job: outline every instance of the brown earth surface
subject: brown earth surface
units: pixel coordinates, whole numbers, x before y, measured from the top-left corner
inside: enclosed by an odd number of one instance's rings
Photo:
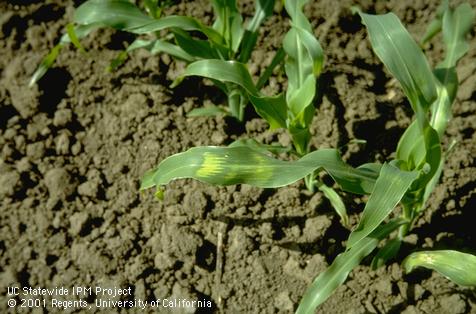
[[[145,51],[134,52],[123,67],[111,73],[103,70],[133,36],[108,30],[97,31],[82,41],[88,52],[85,56],[71,46],[63,50],[53,68],[31,89],[27,83],[42,58],[57,41],[80,1],[42,1],[12,0],[0,3],[0,307],[2,313],[48,313],[65,312],[60,308],[7,308],[7,287],[131,287],[132,294],[124,300],[176,298],[211,301],[212,309],[202,308],[196,313],[288,313],[295,310],[307,286],[343,249],[348,232],[321,193],[309,194],[301,182],[281,189],[262,189],[245,186],[215,187],[189,180],[175,181],[167,187],[164,201],[155,200],[152,192],[138,193],[141,175],[168,156],[198,145],[226,145],[236,139],[254,137],[265,143],[277,142],[286,145],[291,141],[284,132],[268,131],[267,124],[249,109],[246,123],[241,125],[229,118],[213,117],[187,118],[187,113],[206,104],[223,102],[225,98],[216,88],[192,77],[173,90],[168,87],[184,67],[167,56],[151,56]],[[476,43],[474,29],[470,41],[470,50],[457,67],[461,85],[444,142],[458,141],[450,153],[441,179],[424,213],[398,255],[390,264],[375,271],[370,270],[368,258],[351,273],[347,281],[318,309],[318,313],[476,313],[476,290],[457,286],[434,271],[420,270],[406,276],[399,265],[403,258],[417,248],[448,248],[476,252],[475,211],[475,130]],[[411,121],[412,112],[399,87],[372,52],[365,30],[357,17],[351,14],[352,1],[321,0],[308,5],[305,11],[325,51],[325,69],[320,80],[321,97],[316,102],[317,111],[312,128],[312,147],[341,147],[348,162],[354,165],[387,159],[395,149],[399,137]],[[416,38],[421,38],[438,5],[438,1],[395,0],[387,2],[360,1],[358,5],[367,13],[396,13]],[[253,55],[250,69],[257,76],[271,60],[272,53],[280,44],[289,22],[285,13],[275,13],[262,29],[257,50]],[[167,12],[195,16],[208,24],[212,19],[211,4],[202,1],[184,1],[169,8]],[[364,199],[344,195],[354,227],[363,207]],[[437,64],[444,50],[438,35],[426,49],[431,64]],[[281,76],[271,78],[268,91],[277,91],[283,86]],[[85,299],[93,305],[93,310],[67,309],[71,313],[96,313],[94,296]],[[142,312],[138,309],[107,308],[108,313]],[[356,138],[368,140],[366,146],[346,143]],[[248,1],[240,7],[249,15],[254,6]]]

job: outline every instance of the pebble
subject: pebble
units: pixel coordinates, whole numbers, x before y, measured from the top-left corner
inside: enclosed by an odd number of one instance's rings
[[[81,211],[83,212],[78,212],[74,214],[69,218],[70,222],[70,228],[69,230],[72,236],[75,236],[80,234],[89,219],[89,215],[87,212]]]
[[[30,171],[32,166],[30,162],[28,157],[23,157],[23,158],[19,160],[16,164],[17,171],[21,173]]]
[[[41,159],[44,155],[45,151],[45,147],[43,142],[35,142],[37,143],[32,143],[27,145],[26,148],[26,155],[32,159],[34,160],[39,159]]]
[[[55,140],[56,146],[56,153],[59,155],[66,155],[70,152],[69,151],[70,142],[68,134],[66,132],[62,132],[61,134],[57,136]]]
[[[69,109],[61,109],[56,111],[53,120],[53,124],[58,127],[62,127],[72,121],[72,111]]]
[[[3,198],[7,196],[11,196],[13,195],[20,184],[20,176],[18,172],[13,170],[12,170],[5,173],[0,176],[0,198]]]
[[[285,311],[289,312],[294,310],[294,304],[289,295],[289,291],[285,290],[284,290],[275,297],[274,302],[274,306],[281,311]]]
[[[63,168],[54,168],[46,172],[44,176],[44,181],[50,195],[50,197],[64,199],[74,193],[76,187],[71,178],[70,174]]]

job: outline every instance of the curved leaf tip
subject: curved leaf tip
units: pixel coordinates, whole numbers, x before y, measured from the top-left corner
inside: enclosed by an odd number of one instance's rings
[[[423,251],[412,253],[402,262],[406,272],[408,273],[412,271],[417,267],[423,267],[435,270],[450,280],[462,286],[476,286],[476,256],[471,254],[461,252],[452,250],[440,250],[436,251]]]

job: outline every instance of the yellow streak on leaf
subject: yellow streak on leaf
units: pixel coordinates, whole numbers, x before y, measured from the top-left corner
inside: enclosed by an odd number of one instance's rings
[[[221,156],[218,156],[208,152],[204,153],[204,159],[200,169],[197,170],[196,175],[199,177],[209,177],[222,173],[224,169],[223,165],[225,162],[225,158]]]

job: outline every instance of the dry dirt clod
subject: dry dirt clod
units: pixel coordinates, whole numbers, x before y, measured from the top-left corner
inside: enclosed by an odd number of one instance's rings
[[[47,172],[44,176],[44,182],[48,190],[50,198],[58,198],[63,200],[72,195],[76,188],[76,184],[67,170],[63,168],[53,168]]]

